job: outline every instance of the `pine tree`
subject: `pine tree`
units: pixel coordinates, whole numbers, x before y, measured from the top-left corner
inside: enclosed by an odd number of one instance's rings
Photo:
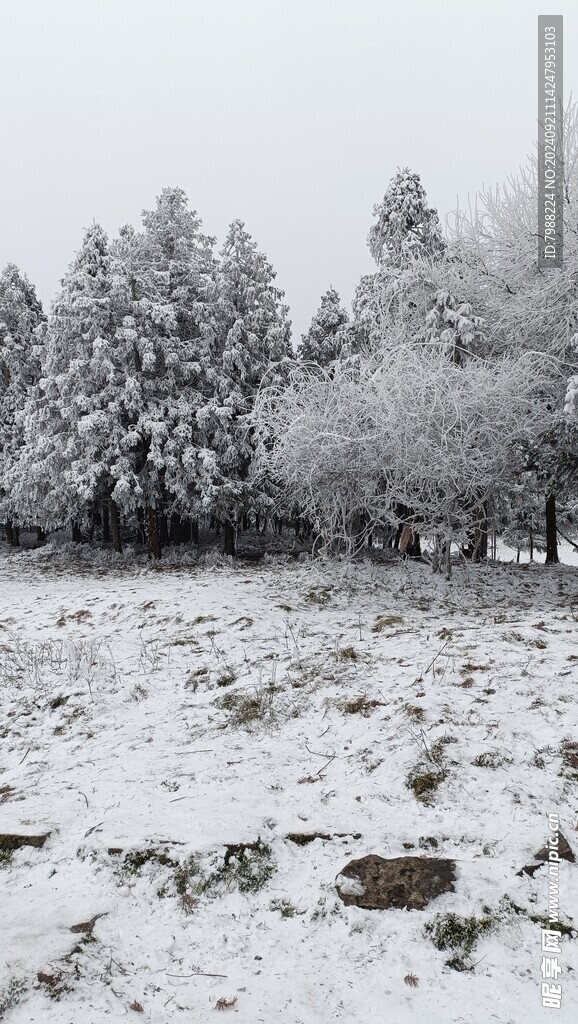
[[[125,265],[131,280],[132,317],[149,335],[161,309],[171,322],[175,377],[173,382],[165,381],[170,390],[178,384],[180,391],[179,401],[165,396],[172,411],[168,414],[174,428],[164,444],[167,461],[157,482],[158,493],[154,500],[155,515],[147,511],[147,521],[153,526],[157,515],[159,528],[171,517],[174,535],[178,534],[181,518],[194,519],[200,508],[200,495],[196,480],[197,450],[195,412],[212,395],[216,383],[215,368],[219,360],[218,346],[224,314],[216,292],[216,263],[213,253],[214,239],[201,233],[201,221],[196,212],[189,210],[186,194],[180,188],[164,188],[153,211],[143,211],[144,233],[137,237],[124,234]],[[157,339],[157,350],[166,349],[168,339],[161,334]]]
[[[141,291],[150,301],[173,305],[179,337],[184,341],[206,337],[208,324],[212,319],[211,305],[214,299],[215,260],[213,250],[215,239],[202,233],[202,223],[196,211],[190,211],[185,191],[176,187],[166,187],[158,197],[155,209],[151,211],[144,210],[142,214],[144,233],[140,239],[139,272]]]
[[[89,519],[95,497],[93,480],[89,488],[82,478],[83,459],[78,442],[78,424],[92,409],[91,383],[87,370],[93,345],[99,338],[109,336],[114,328],[111,306],[108,245],[105,233],[97,223],[85,232],[81,248],[62,282],[62,289],[54,304],[45,334],[41,376],[30,397],[25,416],[25,446],[11,476],[11,480],[20,519],[24,521],[33,519],[36,507],[44,527],[53,528],[71,524],[77,534],[81,522]]]
[[[452,362],[462,366],[470,355],[479,354],[484,338],[484,322],[482,318],[473,314],[471,302],[460,302],[449,290],[441,288],[435,291],[430,300],[430,309],[425,319],[425,338],[427,342],[441,344]]]
[[[249,418],[254,398],[265,374],[272,380],[282,371],[283,362],[291,357],[289,311],[282,303],[283,292],[274,286],[275,271],[246,230],[242,221],[236,220],[231,224],[222,250],[217,279],[221,316],[220,358],[212,395],[197,412],[197,421],[204,437],[202,457],[203,472],[201,484],[203,508],[225,522],[225,543],[228,553],[234,553],[234,526],[238,515],[252,508],[257,510],[267,505],[267,498],[250,477],[254,446]]]
[[[18,459],[23,442],[23,429],[21,419],[30,391],[38,380],[40,373],[40,353],[42,345],[42,335],[46,319],[33,286],[14,264],[8,264],[0,275],[0,481],[0,501],[6,521],[7,539],[14,544],[18,539],[18,531],[12,524],[14,509],[9,488],[5,487],[4,482]]]
[[[443,279],[431,280],[433,268],[441,269],[449,262],[446,246],[442,236],[437,212],[427,204],[427,197],[418,175],[406,169],[395,174],[388,187],[381,203],[374,206],[375,223],[368,233],[368,245],[377,265],[377,271],[360,279],[353,302],[353,323],[348,332],[357,350],[370,348],[378,350],[387,334],[398,334],[398,340],[390,342],[398,345],[403,331],[406,337],[423,338],[426,314],[430,308],[432,294],[447,285]]]
[[[341,307],[339,295],[335,289],[331,288],[322,296],[320,306],[313,318],[307,334],[302,336],[302,341],[297,353],[301,360],[316,363],[321,366],[327,366],[340,356],[346,340],[346,328],[349,323],[348,313]]]
[[[369,230],[368,245],[378,267],[395,268],[400,269],[409,265],[417,257],[434,257],[442,253],[445,247],[436,210],[427,206],[427,197],[418,174],[406,168],[398,171],[390,183],[380,204],[374,205],[373,214],[378,220]]]

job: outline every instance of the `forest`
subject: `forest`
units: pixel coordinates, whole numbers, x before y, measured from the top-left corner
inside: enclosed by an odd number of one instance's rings
[[[563,269],[542,271],[537,265],[537,179],[535,159],[502,187],[482,190],[466,210],[456,209],[443,228],[417,173],[399,168],[374,211],[367,240],[376,268],[358,281],[350,313],[330,286],[300,343],[292,339],[289,312],[272,266],[240,219],[233,222],[220,249],[180,187],[164,188],[138,230],[127,224],[110,240],[98,222],[87,228],[49,312],[44,310],[26,273],[9,263],[0,275],[0,516],[8,543],[17,547],[25,530],[39,544],[65,530],[74,543],[146,552],[156,560],[168,546],[218,542],[226,555],[240,554],[249,535],[253,553],[278,549],[281,535],[297,549],[349,557],[398,547],[404,526],[410,529],[413,555],[449,569],[452,548],[462,559],[483,560],[499,535],[514,549],[544,552],[546,563],[558,562],[558,536],[574,543],[578,518],[578,112],[572,105],[566,111],[565,255]]]

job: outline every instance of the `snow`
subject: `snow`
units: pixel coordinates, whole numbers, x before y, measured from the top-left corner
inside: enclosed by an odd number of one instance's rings
[[[342,875],[338,875],[335,881],[336,886],[343,895],[362,896],[365,894],[365,888],[360,881],[356,878]]]
[[[559,754],[563,738],[576,738],[578,575],[575,565],[504,564],[456,569],[450,583],[419,563],[358,564],[289,563],[150,566],[69,562],[47,549],[1,552],[0,832],[50,836],[42,848],[23,847],[0,869],[2,937],[0,1004],[15,980],[25,987],[4,1013],[9,1024],[124,1021],[134,1000],[143,1006],[142,1020],[206,1022],[219,999],[238,999],[229,1011],[239,1023],[322,1024],[336,1020],[365,1024],[392,1016],[399,1024],[542,1020],[540,924],[498,909],[504,895],[533,915],[548,914],[547,872],[517,876],[545,841],[550,813],[560,813],[561,830],[577,853],[575,780]],[[348,862],[369,853],[398,858],[408,852],[456,860],[456,892],[438,898],[424,911],[367,911],[341,903],[334,883]],[[424,925],[442,911],[481,916],[486,905],[496,914],[496,927],[475,947],[473,972],[457,973],[424,934]],[[235,879],[235,850],[225,871],[227,846],[260,842],[270,848],[274,871],[259,891],[242,891]],[[404,780],[443,736],[447,774],[430,805],[418,802]],[[193,855],[203,874],[223,879],[189,907],[180,902],[170,862],[186,866]],[[577,939],[561,938],[562,1024],[572,1021],[578,993],[573,965]],[[578,921],[578,865],[561,862],[560,897],[563,917]],[[125,854],[157,851],[138,871],[122,870]],[[234,723],[240,700],[250,697],[260,717]],[[97,916],[91,940],[69,928]],[[335,835],[298,844],[286,837],[293,833]],[[54,988],[37,981],[37,972],[61,979]],[[483,754],[494,756],[494,767],[472,764]],[[357,712],[345,710],[349,701],[366,695]],[[420,980],[417,989],[403,983],[409,972]]]

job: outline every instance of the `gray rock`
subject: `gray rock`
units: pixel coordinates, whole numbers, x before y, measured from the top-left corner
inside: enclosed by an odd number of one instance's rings
[[[574,863],[576,858],[569,844],[560,831],[558,834],[558,843],[557,847],[552,847],[558,851],[559,858],[569,862]],[[540,862],[547,862],[549,859],[549,848],[547,844],[534,855]]]
[[[445,859],[411,856],[387,859],[374,855],[367,855],[346,865],[336,879],[336,887],[339,896],[346,905],[354,905],[366,909],[424,909],[432,899],[447,892],[455,892],[455,862]]]
[[[41,848],[49,837],[51,833],[47,833],[39,835],[3,834],[0,834],[0,851],[5,852],[11,852],[26,846]]]

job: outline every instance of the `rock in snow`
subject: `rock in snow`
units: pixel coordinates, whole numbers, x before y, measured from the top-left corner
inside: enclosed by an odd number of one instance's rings
[[[386,860],[376,855],[369,855],[348,863],[337,877],[336,886],[339,896],[346,905],[354,905],[367,909],[423,909],[434,898],[444,893],[455,891],[455,862],[444,859],[408,856]]]

